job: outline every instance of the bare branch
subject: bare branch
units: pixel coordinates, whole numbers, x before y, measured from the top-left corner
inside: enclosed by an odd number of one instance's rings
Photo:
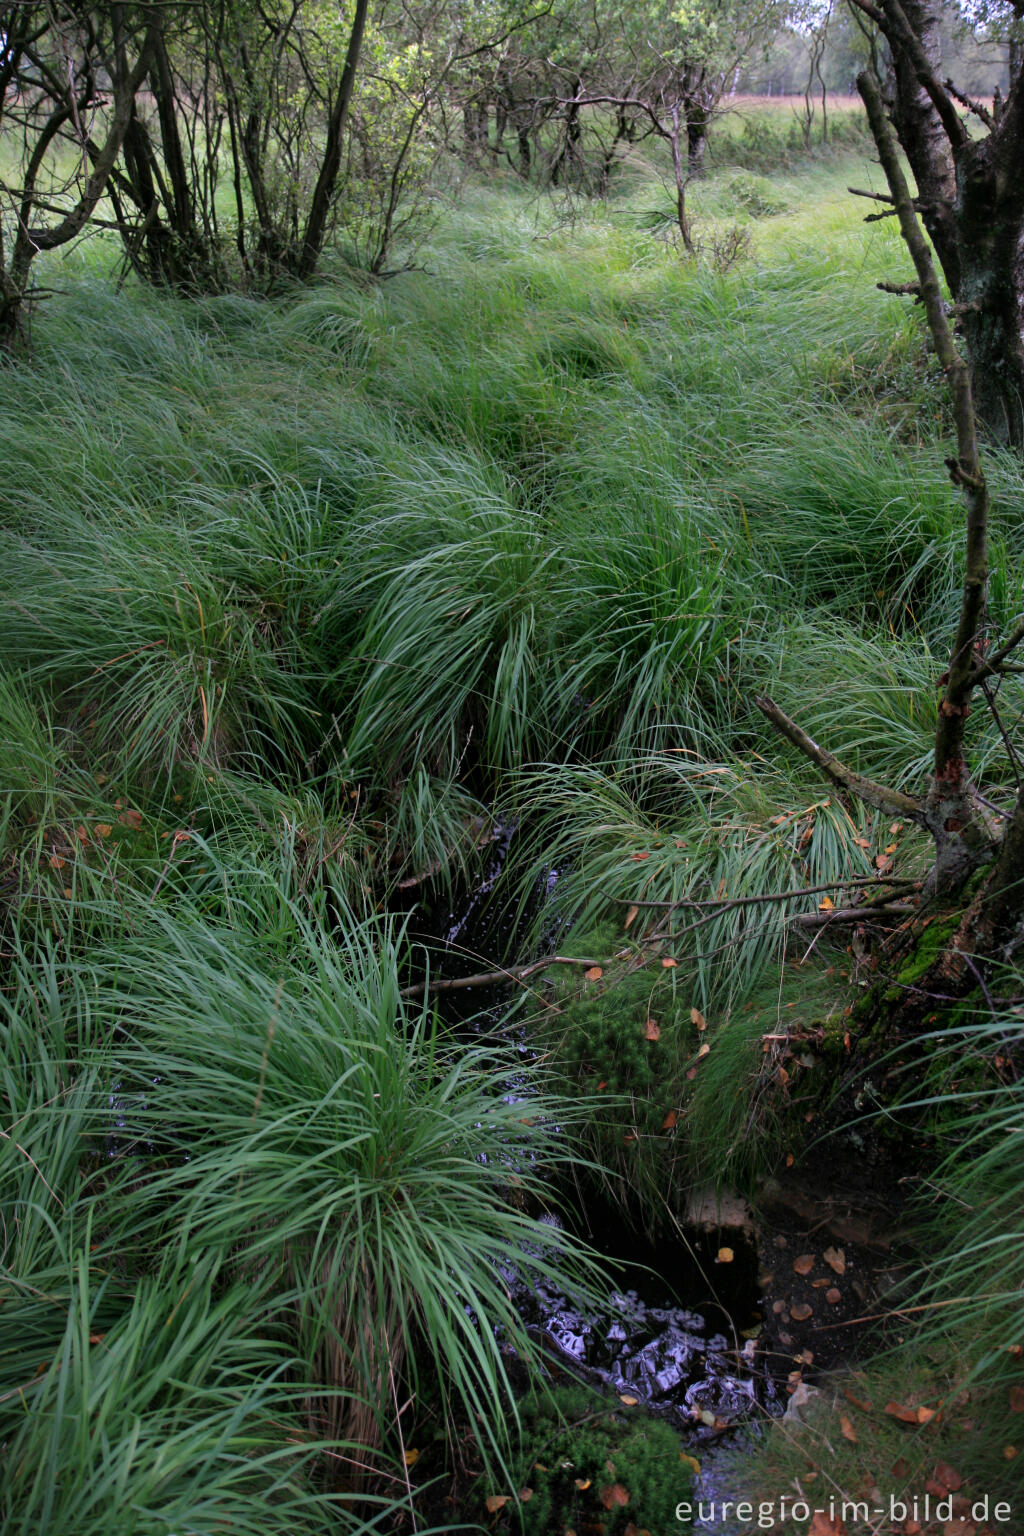
[[[924,825],[924,807],[919,799],[878,783],[856,772],[819,745],[768,696],[756,696],[755,704],[783,736],[784,736],[818,767],[837,787],[846,790],[865,803],[877,809],[896,812]]]

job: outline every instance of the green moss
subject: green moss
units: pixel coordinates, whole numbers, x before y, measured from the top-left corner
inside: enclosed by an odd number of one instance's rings
[[[523,1451],[513,1467],[513,1486],[480,1486],[476,1500],[489,1514],[488,1527],[499,1532],[522,1532],[524,1536],[549,1536],[569,1530],[589,1530],[596,1536],[622,1536],[628,1527],[655,1532],[690,1529],[675,1519],[676,1504],[690,1499],[692,1478],[677,1434],[664,1422],[646,1416],[584,1386],[559,1387],[550,1394],[530,1394],[520,1405]],[[504,1497],[508,1501],[495,1509],[496,1502]]]

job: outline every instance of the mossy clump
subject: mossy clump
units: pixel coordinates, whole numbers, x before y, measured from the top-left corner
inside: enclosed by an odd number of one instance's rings
[[[588,1530],[596,1536],[623,1536],[628,1528],[656,1532],[690,1529],[676,1520],[676,1506],[691,1497],[692,1465],[671,1426],[584,1386],[574,1384],[527,1396],[519,1405],[523,1451],[512,1467],[514,1490],[489,1485],[478,1493],[494,1530],[532,1536],[562,1536],[563,1532]]]

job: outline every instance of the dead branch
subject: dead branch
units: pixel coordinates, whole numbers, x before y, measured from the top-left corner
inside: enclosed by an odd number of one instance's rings
[[[399,995],[404,999],[421,997],[439,992],[450,992],[510,982],[524,982],[530,977],[556,965],[565,965],[591,967],[604,965],[605,961],[583,958],[552,955],[525,964],[457,978],[440,978],[413,984],[402,989]]]
[[[816,765],[838,788],[846,790],[864,803],[882,811],[894,811],[924,826],[924,807],[917,798],[880,784],[856,772],[818,744],[768,696],[755,696],[755,703],[781,734]]]

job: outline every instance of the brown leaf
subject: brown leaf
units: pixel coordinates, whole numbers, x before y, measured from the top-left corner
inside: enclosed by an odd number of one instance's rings
[[[881,872],[888,870],[892,865],[892,858],[884,854],[880,854],[875,856],[874,863],[875,867]]]
[[[847,1400],[863,1412],[869,1413],[873,1413],[873,1408],[870,1402],[857,1397],[848,1389],[844,1387],[843,1394]]]
[[[963,1476],[957,1469],[942,1461],[938,1461],[934,1469],[933,1476],[950,1492],[956,1492],[963,1486]]]
[[[837,1288],[833,1287],[826,1292],[825,1298],[828,1304],[834,1306],[839,1304],[842,1299],[842,1294]]]
[[[654,1042],[660,1040],[660,1027],[654,1019],[648,1018],[645,1023],[644,1030],[644,1035],[647,1040]]]
[[[847,1528],[838,1516],[831,1516],[824,1511],[816,1511],[808,1529],[808,1536],[847,1536]]]
[[[491,1495],[486,1498],[485,1502],[485,1506],[488,1512],[495,1513],[501,1510],[509,1501],[510,1496],[506,1495]]]
[[[637,862],[647,860],[650,856],[650,852],[636,852],[631,855],[632,861]]]
[[[845,1254],[843,1249],[839,1249],[829,1246],[822,1255],[824,1261],[836,1274],[841,1276],[845,1274],[846,1266]]]
[[[693,1007],[690,1012],[691,1021],[699,1032],[704,1032],[707,1028],[707,1024],[705,1018],[697,1008]]]
[[[710,1053],[710,1047],[707,1043],[703,1043],[700,1047],[697,1054],[699,1060]]]
[[[98,835],[104,840],[111,835],[113,829],[111,824],[101,822],[97,824],[95,829]]]
[[[591,1479],[575,1479],[575,1485],[578,1490],[584,1491],[591,1486]]]
[[[529,1487],[525,1487],[519,1491],[518,1497],[521,1502],[528,1502],[533,1496],[534,1490]]]
[[[600,1499],[603,1506],[608,1510],[626,1505],[629,1501],[630,1493],[619,1483],[615,1483],[602,1489],[600,1493]]]
[[[134,809],[128,808],[119,816],[119,821],[123,824],[135,830],[141,829],[142,823],[142,817],[140,812]]]
[[[599,979],[603,976],[603,969],[599,966],[595,965],[584,971],[584,977],[589,981],[595,981]]]
[[[716,1258],[716,1261],[720,1263],[733,1263],[735,1255],[732,1247],[724,1246],[719,1248]]]
[[[924,1405],[919,1405],[916,1411],[916,1418],[918,1423],[923,1424],[928,1423],[936,1417],[936,1411]]]
[[[803,1303],[798,1303],[790,1307],[790,1314],[795,1321],[801,1322],[810,1318],[813,1314],[813,1309],[809,1304]]]
[[[637,1406],[639,1401],[637,1397],[627,1394],[620,1394],[620,1401],[627,1406]]]
[[[845,1415],[840,1414],[840,1420],[841,1432],[844,1438],[853,1443],[857,1443],[858,1437],[851,1420]]]
[[[809,1274],[813,1268],[815,1263],[815,1256],[812,1254],[804,1254],[796,1258],[793,1262],[793,1269],[796,1274],[801,1276],[805,1276]]]
[[[915,1425],[919,1422],[917,1409],[891,1401],[885,1407],[884,1412],[902,1422]]]
[[[639,913],[639,908],[634,905],[629,908],[625,918],[624,927],[626,930],[632,925]]]
[[[667,969],[675,968],[678,966],[678,962],[674,958],[668,957],[663,957],[661,961],[662,968]]]
[[[676,1126],[678,1118],[677,1111],[673,1109],[667,1112],[662,1123],[662,1130],[672,1130]]]

